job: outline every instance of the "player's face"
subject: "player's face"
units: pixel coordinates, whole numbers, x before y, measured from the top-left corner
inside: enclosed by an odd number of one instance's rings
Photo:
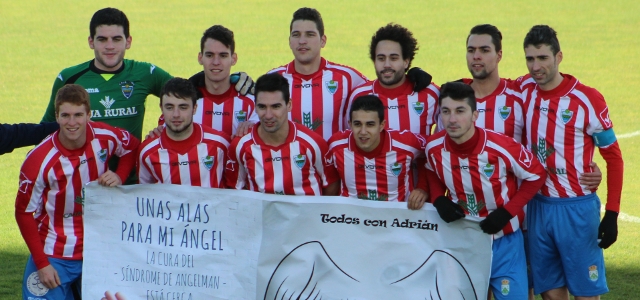
[[[385,120],[381,122],[377,112],[373,111],[358,110],[352,112],[351,116],[350,125],[358,148],[366,152],[372,152],[380,143],[380,135],[385,126]]]
[[[453,140],[459,144],[468,140],[472,137],[474,132],[472,129],[476,120],[478,115],[477,111],[472,112],[469,104],[465,101],[457,101],[448,97],[443,99],[440,108],[440,117],[447,133]]]
[[[278,91],[273,92],[261,91],[256,97],[256,111],[260,120],[260,126],[265,131],[269,133],[277,133],[288,120],[288,113],[291,109],[291,101],[285,103],[282,92]]]
[[[187,132],[190,134],[190,129],[193,125],[193,117],[197,106],[194,106],[191,99],[184,99],[178,98],[173,95],[162,95],[161,109],[164,116],[167,132],[172,137],[178,137]]]
[[[209,38],[204,42],[203,52],[198,54],[198,61],[203,67],[206,80],[213,82],[228,82],[231,69],[231,67],[235,65],[237,61],[237,55],[231,52],[230,48],[229,48],[219,41]]]
[[[87,109],[85,105],[75,105],[71,103],[65,102],[59,106],[58,113],[56,117],[57,122],[60,126],[59,139],[64,147],[70,150],[77,149],[83,146],[86,140],[86,126],[90,119],[90,115],[87,113]]]
[[[554,56],[550,46],[545,44],[543,44],[538,47],[530,45],[525,48],[525,55],[527,67],[531,76],[543,90],[549,90],[555,88],[563,80],[559,72],[558,67],[562,59],[562,52],[560,51]]]
[[[409,65],[409,59],[403,59],[401,46],[398,42],[387,40],[381,40],[376,46],[376,55],[374,64],[375,66],[377,78],[382,85],[388,88],[393,88],[403,84],[405,77],[405,72]]]
[[[325,46],[326,40],[326,36],[320,36],[315,22],[307,20],[298,20],[293,22],[289,40],[289,44],[295,58],[295,61],[302,64],[310,64],[320,59],[320,50]]]
[[[125,54],[126,49],[130,49],[132,37],[125,38],[123,27],[116,25],[101,25],[96,28],[96,33],[94,37],[89,37],[88,41],[91,49],[93,49],[95,54],[95,66],[99,69],[105,71],[115,71],[120,68]]]
[[[469,71],[474,79],[485,79],[496,70],[501,59],[502,54],[501,50],[497,52],[496,51],[490,35],[484,34],[476,35],[474,34],[469,36],[467,43],[467,53],[466,57]]]

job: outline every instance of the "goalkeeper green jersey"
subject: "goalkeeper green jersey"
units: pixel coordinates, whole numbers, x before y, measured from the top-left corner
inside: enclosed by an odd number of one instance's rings
[[[91,117],[92,121],[100,121],[127,130],[140,140],[145,110],[145,101],[148,95],[152,94],[159,97],[162,87],[172,76],[160,68],[148,63],[124,59],[121,68],[116,71],[108,72],[97,69],[94,65],[93,60],[63,70],[56,79],[53,86],[50,100],[42,122],[55,121],[55,110],[54,101],[58,90],[66,84],[78,84],[85,88],[90,95]]]

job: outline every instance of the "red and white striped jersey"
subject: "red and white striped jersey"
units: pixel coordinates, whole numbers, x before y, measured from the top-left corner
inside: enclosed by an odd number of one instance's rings
[[[327,140],[336,132],[343,130],[344,120],[343,120],[346,104],[350,94],[357,86],[364,84],[368,80],[362,74],[353,68],[333,63],[322,58],[319,70],[313,74],[305,75],[297,73],[293,62],[278,68],[273,69],[269,73],[277,72],[287,79],[290,85],[290,95],[293,108],[289,114],[289,119],[312,130]]]
[[[524,107],[518,84],[514,81],[507,79],[501,78],[498,87],[494,90],[492,94],[482,98],[476,98],[477,111],[479,112],[475,125],[481,128],[487,129],[504,134],[515,139],[519,143],[523,143],[524,113]],[[461,79],[464,83],[471,84],[473,79]]]
[[[378,148],[371,153],[364,152],[357,147],[353,133],[348,130],[334,134],[330,140],[329,145],[328,160],[333,162],[341,180],[341,196],[350,197],[368,200],[404,202],[413,189],[411,165],[416,156],[422,155],[427,141],[412,132],[406,131],[385,130],[381,134],[382,141]]]
[[[318,135],[309,129],[293,122],[289,121],[289,133],[286,141],[281,146],[275,147],[266,145],[257,134],[259,123],[252,128],[252,132],[242,137],[236,137],[232,142],[226,167],[227,186],[242,189],[246,187],[250,190],[273,194],[298,195],[321,195],[322,189],[338,179],[333,163],[323,160],[329,148],[326,142]]]
[[[160,136],[145,140],[139,147],[138,166],[139,183],[156,183],[175,184],[219,188],[223,187],[223,176],[230,139],[228,135],[220,131],[198,124],[194,123],[192,135],[184,141],[174,141],[169,138],[165,128]]]
[[[386,109],[385,111],[386,129],[394,129],[400,131],[406,130],[426,137],[430,135],[435,124],[439,113],[438,107],[439,91],[439,87],[432,83],[426,88],[417,93],[413,91],[413,83],[407,80],[399,87],[392,89],[384,88],[377,79],[368,83],[355,89],[349,99],[348,105],[345,111],[346,119],[345,117],[346,128],[350,119],[349,111],[354,100],[359,97],[372,94],[378,96],[381,100]]]
[[[502,134],[476,127],[476,131],[479,136],[479,140],[471,155],[461,155],[455,152],[455,146],[444,130],[429,137],[426,148],[427,162],[426,167],[437,174],[449,191],[451,199],[462,206],[466,214],[473,216],[485,217],[494,210],[507,204],[515,195],[518,189],[518,179],[526,181],[534,181],[540,179],[545,173],[543,167],[525,147],[513,139]],[[517,231],[525,213],[521,212],[512,218],[509,224],[494,236],[496,238]]]
[[[592,135],[610,129],[613,125],[609,117],[608,108],[603,96],[596,90],[582,84],[573,76],[566,74],[561,74],[564,78],[561,84],[551,91],[544,91],[540,89],[532,78],[528,75],[520,79],[525,105],[526,126],[527,130],[526,137],[528,146],[544,166],[548,174],[545,184],[540,191],[543,196],[564,198],[580,196],[591,194],[590,190],[584,188],[578,181],[580,174],[593,171],[589,166],[594,156],[595,146]]]
[[[108,170],[108,161],[114,155],[120,157],[127,155],[134,155],[139,142],[126,131],[99,122],[88,122],[86,127],[87,133],[87,141],[83,148],[72,150],[66,150],[59,141],[59,130],[45,139],[28,154],[21,168],[20,183],[15,205],[16,213],[32,213],[38,228],[38,234],[43,246],[44,254],[50,257],[70,259],[82,259],[83,243],[83,207],[84,203],[83,186],[88,183],[97,179]]]
[[[218,95],[214,95],[208,92],[204,86],[197,88],[203,97],[197,100],[197,106],[195,115],[193,117],[193,122],[204,125],[231,135],[235,135],[239,123],[246,121],[250,121],[257,123],[259,119],[255,110],[255,105],[254,96],[250,94],[244,96],[240,94],[231,86],[224,94]],[[158,121],[158,125],[162,125],[166,122],[162,114]]]

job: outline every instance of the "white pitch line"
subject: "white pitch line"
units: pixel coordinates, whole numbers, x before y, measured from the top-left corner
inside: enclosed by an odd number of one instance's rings
[[[640,130],[638,131],[637,131],[620,135],[616,138],[620,139],[623,139],[632,137],[640,135]]]
[[[640,223],[640,217],[638,217],[621,212],[619,212],[618,219],[621,219],[619,220],[635,223]],[[601,210],[602,214],[603,213],[605,212],[604,207]]]

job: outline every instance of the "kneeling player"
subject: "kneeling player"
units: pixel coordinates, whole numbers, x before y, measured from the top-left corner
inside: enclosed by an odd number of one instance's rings
[[[19,191],[16,198],[15,215],[18,226],[31,254],[27,262],[23,282],[23,299],[73,299],[71,285],[80,279],[82,268],[83,234],[83,198],[82,187],[91,181],[97,180],[103,186],[116,186],[122,184],[135,165],[135,150],[139,144],[138,140],[126,131],[99,122],[90,122],[90,112],[89,95],[80,85],[68,84],[58,90],[55,99],[55,116],[60,128],[32,150],[27,156],[21,168]],[[115,173],[108,169],[108,161],[115,156],[120,157],[120,162]]]
[[[494,236],[492,267],[490,285],[496,299],[528,299],[528,284],[522,232],[518,229],[523,215],[523,208],[543,184],[546,177],[545,169],[526,148],[511,138],[495,132],[477,127],[473,124],[478,116],[474,91],[470,86],[460,82],[451,82],[442,86],[439,102],[441,119],[445,129],[429,138],[426,148],[429,186],[433,203],[442,219],[447,222],[455,221],[467,215],[485,218],[480,223],[481,230]],[[449,191],[449,197],[445,196],[445,189]],[[523,181],[518,188],[518,179]]]
[[[173,78],[166,83],[161,92],[160,106],[165,119],[165,126],[160,135],[146,140],[139,146],[138,171],[140,183],[158,183],[177,184],[218,188],[223,186],[223,175],[230,139],[228,135],[222,132],[203,125],[193,123],[193,117],[197,108],[197,93],[195,87],[188,80],[180,78]]]
[[[341,195],[360,199],[384,201],[407,201],[409,208],[420,209],[427,199],[427,194],[423,187],[414,189],[411,169],[411,165],[416,156],[421,156],[425,146],[425,140],[412,132],[406,131],[385,130],[384,106],[381,100],[375,95],[366,95],[358,98],[352,103],[349,113],[349,123],[351,130],[335,133],[329,141],[329,150],[326,160],[334,163],[341,179]]]

